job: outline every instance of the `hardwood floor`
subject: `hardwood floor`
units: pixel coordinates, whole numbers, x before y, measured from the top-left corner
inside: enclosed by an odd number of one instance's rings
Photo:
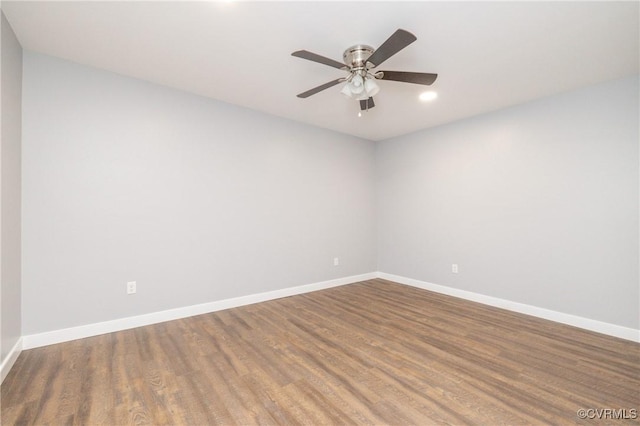
[[[581,420],[576,413],[579,408],[625,410],[599,414],[605,423],[620,423],[611,416],[633,417],[640,406],[640,345],[630,342],[382,280],[373,280],[341,287],[35,349],[23,351],[1,388],[2,424],[186,424],[190,425],[213,424],[394,424],[597,424],[601,418]],[[626,419],[623,423],[639,423],[637,419]],[[589,411],[590,418],[599,412]]]

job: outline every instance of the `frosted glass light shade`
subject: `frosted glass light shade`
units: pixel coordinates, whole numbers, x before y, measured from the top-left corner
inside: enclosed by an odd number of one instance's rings
[[[365,81],[364,88],[369,98],[370,97],[375,96],[379,91],[380,89],[376,82],[372,79],[370,78]]]
[[[358,94],[364,91],[364,81],[362,77],[363,76],[357,75],[356,74],[349,84],[352,94]]]

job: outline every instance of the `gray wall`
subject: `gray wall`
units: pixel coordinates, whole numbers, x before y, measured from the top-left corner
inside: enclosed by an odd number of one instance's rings
[[[3,13],[1,13],[1,21],[1,144],[0,148],[1,168],[0,184],[1,188],[1,203],[0,224],[1,235],[0,248],[1,257],[0,276],[1,281],[0,312],[0,345],[1,361],[4,361],[8,353],[17,342],[21,335],[21,127],[22,49]]]
[[[25,51],[23,109],[23,331],[25,335],[279,289],[375,271],[375,143],[327,131],[46,56]],[[126,296],[126,282],[136,280],[138,294]],[[340,257],[340,267],[333,266],[333,257]]]
[[[378,267],[380,271],[633,328],[639,328],[639,200],[639,139],[638,76],[603,84],[379,143],[377,155],[379,237]],[[451,263],[459,263],[459,274],[451,274]]]

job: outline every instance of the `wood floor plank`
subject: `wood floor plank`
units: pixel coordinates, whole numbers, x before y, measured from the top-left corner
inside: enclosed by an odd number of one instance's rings
[[[23,351],[0,389],[1,424],[158,425],[230,424],[249,425],[420,424],[610,424],[616,419],[579,419],[577,409],[640,410],[640,344],[378,279],[36,349]],[[640,424],[639,418],[630,418],[624,424]]]

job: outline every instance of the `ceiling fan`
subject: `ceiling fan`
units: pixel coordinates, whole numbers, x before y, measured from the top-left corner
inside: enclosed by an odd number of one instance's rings
[[[336,79],[301,93],[296,97],[305,98],[341,83],[347,82],[340,92],[359,101],[361,111],[370,109],[375,106],[373,96],[377,94],[379,90],[376,80],[387,80],[425,85],[430,85],[437,79],[437,74],[398,71],[374,71],[375,68],[407,46],[417,40],[415,36],[406,30],[398,29],[377,49],[364,45],[355,45],[345,50],[343,56],[344,63],[339,62],[305,50],[300,50],[292,53],[293,56],[327,65],[348,72],[348,76]]]

